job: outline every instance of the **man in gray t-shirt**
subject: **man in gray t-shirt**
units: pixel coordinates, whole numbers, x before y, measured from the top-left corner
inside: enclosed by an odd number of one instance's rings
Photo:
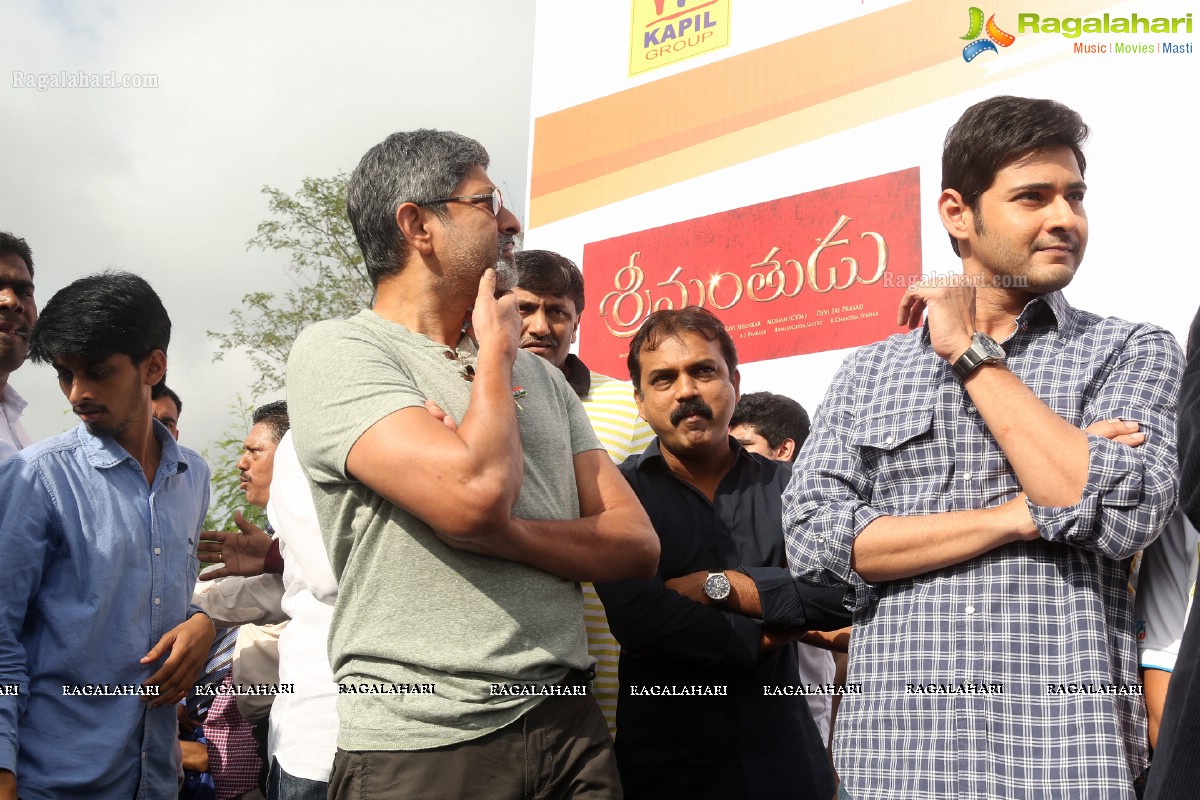
[[[424,130],[393,135],[366,153],[348,185],[348,212],[375,289],[374,307],[347,320],[319,322],[298,337],[288,363],[288,392],[296,449],[307,475],[331,562],[341,587],[330,632],[330,659],[339,688],[339,749],[331,778],[332,796],[451,798],[470,796],[522,797],[528,792],[595,798],[621,797],[607,729],[585,685],[592,661],[586,651],[579,581],[649,577],[657,567],[658,543],[646,515],[594,436],[581,404],[559,372],[518,347],[521,321],[512,296],[494,297],[507,283],[518,224],[485,172],[489,159],[480,144],[457,134]]]

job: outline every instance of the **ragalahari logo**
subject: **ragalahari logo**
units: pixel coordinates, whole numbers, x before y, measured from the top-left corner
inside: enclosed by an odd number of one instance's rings
[[[1016,37],[1002,30],[995,24],[995,14],[988,18],[985,26],[983,10],[977,7],[970,7],[969,12],[970,25],[967,34],[960,38],[964,40],[971,40],[964,48],[962,54],[965,62],[970,62],[985,51],[998,52],[997,45],[1001,47],[1008,47],[1014,42]],[[986,32],[986,38],[980,38],[981,34]]]

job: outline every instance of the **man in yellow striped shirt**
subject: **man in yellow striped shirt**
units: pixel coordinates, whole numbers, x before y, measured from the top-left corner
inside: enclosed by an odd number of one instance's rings
[[[615,463],[642,452],[654,438],[654,433],[639,415],[631,383],[591,371],[569,348],[576,340],[584,303],[584,281],[582,273],[570,259],[548,250],[527,250],[516,254],[517,283],[514,290],[523,322],[520,346],[542,357],[561,370],[569,384],[579,397],[597,436]],[[610,633],[603,607],[591,584],[584,584],[585,618],[589,652],[597,660],[593,692],[615,737],[619,644]]]

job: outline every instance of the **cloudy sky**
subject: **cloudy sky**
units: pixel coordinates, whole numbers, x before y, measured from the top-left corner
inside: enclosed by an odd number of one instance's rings
[[[276,400],[247,394],[253,375],[240,357],[214,364],[206,331],[227,329],[229,314],[246,292],[275,290],[287,286],[286,255],[245,249],[267,211],[264,184],[295,192],[305,176],[327,176],[353,168],[364,151],[393,131],[422,127],[451,128],[481,140],[492,154],[491,175],[518,209],[524,207],[533,34],[533,2],[378,0],[334,4],[309,0],[192,3],[115,0],[85,4],[7,0],[0,9],[5,45],[0,51],[0,150],[3,154],[0,228],[26,238],[34,252],[38,305],[76,278],[111,266],[146,276],[162,297],[175,325],[169,355],[169,383],[183,397],[182,441],[200,451],[211,445],[230,421],[228,407],[239,392],[246,401]],[[10,381],[31,404],[23,420],[34,438],[52,435],[76,424],[49,368],[27,364]],[[82,72],[156,76],[158,88],[46,89],[13,87],[32,75]]]

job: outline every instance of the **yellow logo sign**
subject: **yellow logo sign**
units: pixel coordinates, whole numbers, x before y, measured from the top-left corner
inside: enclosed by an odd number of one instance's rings
[[[632,14],[629,71],[630,76],[670,64],[729,45],[730,25],[730,0],[632,0]]]

